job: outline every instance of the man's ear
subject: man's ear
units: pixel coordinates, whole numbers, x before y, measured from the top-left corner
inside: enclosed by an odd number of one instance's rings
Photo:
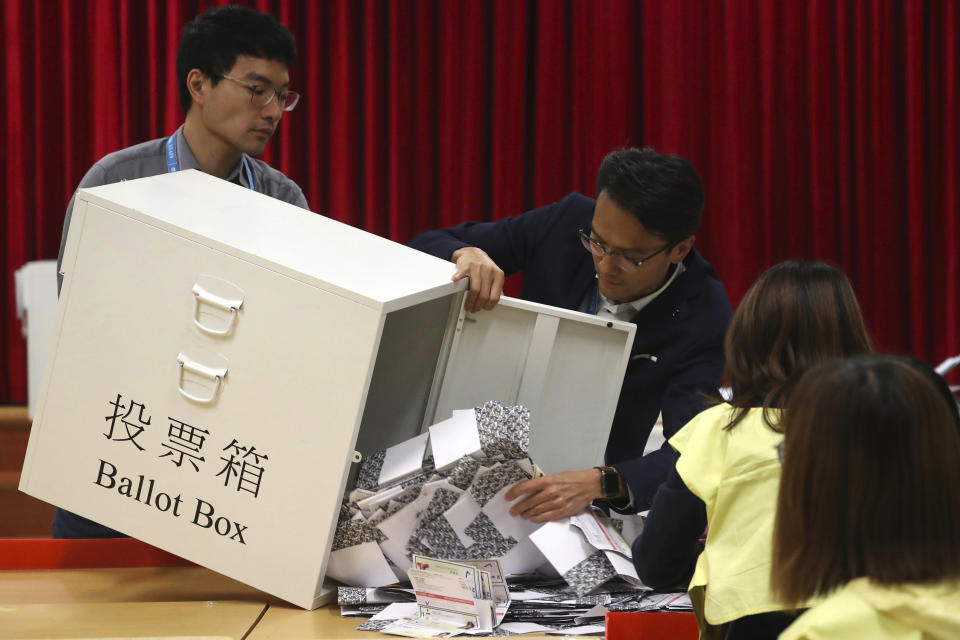
[[[186,84],[194,103],[202,105],[204,103],[206,90],[210,86],[205,84],[207,77],[201,70],[194,68],[189,71],[186,77]]]
[[[669,256],[669,261],[674,264],[680,263],[687,255],[694,245],[695,240],[695,236],[691,235],[677,243],[670,251]]]

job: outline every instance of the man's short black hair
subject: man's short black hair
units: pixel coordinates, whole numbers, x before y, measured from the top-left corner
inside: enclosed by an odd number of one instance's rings
[[[195,67],[211,78],[214,85],[233,67],[238,56],[243,55],[280,62],[289,68],[293,64],[296,54],[296,45],[292,33],[271,15],[243,6],[229,5],[208,10],[185,25],[181,33],[176,64],[180,103],[185,113],[189,110],[192,100],[186,82],[187,75]]]
[[[670,243],[676,243],[695,233],[698,227],[705,202],[703,186],[699,175],[690,161],[680,156],[658,153],[652,148],[626,148],[612,151],[603,160],[598,173],[597,182],[598,197],[602,192],[619,206],[635,215],[647,230],[660,236]]]

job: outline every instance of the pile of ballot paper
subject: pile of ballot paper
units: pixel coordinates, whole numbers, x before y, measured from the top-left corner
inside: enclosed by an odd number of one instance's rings
[[[604,616],[609,611],[691,611],[690,598],[684,593],[653,593],[648,589],[613,580],[593,595],[577,596],[574,590],[561,581],[542,580],[535,582],[527,580],[522,582],[509,581],[506,592],[508,611],[502,616],[497,602],[495,620],[501,621],[491,635],[505,636],[532,633],[574,636],[604,633]],[[381,588],[339,587],[338,599],[343,617],[369,617],[356,629],[389,633],[411,637],[450,637],[463,634],[476,635],[490,635],[488,630],[476,627],[468,616],[460,617],[442,610],[444,606],[430,601],[416,588],[387,587]],[[431,568],[450,571],[444,564],[435,562]]]
[[[519,576],[559,577],[575,598],[587,595],[612,580],[639,587],[629,548],[612,521],[598,510],[587,510],[575,516],[543,525],[511,516],[505,494],[516,483],[542,474],[528,455],[530,413],[525,407],[489,402],[480,407],[453,412],[452,417],[430,427],[428,432],[366,458],[361,465],[355,489],[344,499],[326,574],[345,584],[360,587],[377,587],[420,579],[451,587],[448,581],[418,574],[418,558],[436,559],[471,566],[496,560],[496,573],[506,577]]]

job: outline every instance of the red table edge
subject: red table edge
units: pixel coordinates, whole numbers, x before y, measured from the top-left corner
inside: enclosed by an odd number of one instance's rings
[[[0,539],[0,570],[33,570],[56,569],[109,568],[194,566],[194,563],[132,538],[115,538],[111,539]]]

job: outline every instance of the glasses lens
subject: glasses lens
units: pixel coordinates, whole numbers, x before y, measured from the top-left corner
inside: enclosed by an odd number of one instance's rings
[[[271,91],[267,90],[257,94],[255,91],[251,91],[251,101],[256,108],[265,108],[275,98],[275,93]]]
[[[636,270],[638,266],[634,261],[619,254],[609,254],[615,261],[615,263],[620,270],[627,272],[631,272]]]
[[[293,110],[298,103],[300,98],[300,94],[294,91],[287,91],[281,98],[282,109],[288,112]]]
[[[585,249],[594,255],[599,256],[603,255],[603,251],[601,247],[591,240],[588,235],[584,231],[580,231],[580,236],[581,242]]]

